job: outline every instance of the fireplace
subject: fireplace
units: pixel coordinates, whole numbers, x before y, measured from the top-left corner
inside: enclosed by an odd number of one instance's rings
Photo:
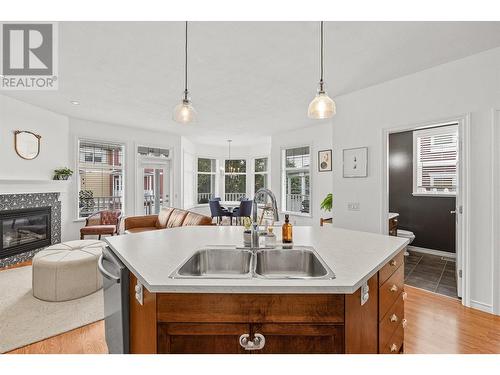
[[[50,245],[51,243],[51,207],[35,207],[30,208],[0,211],[0,259],[23,253]]]

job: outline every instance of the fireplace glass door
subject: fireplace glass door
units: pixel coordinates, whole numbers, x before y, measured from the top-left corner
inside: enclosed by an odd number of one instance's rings
[[[34,208],[32,209],[27,209],[6,211],[0,212],[0,232],[2,240],[0,250],[0,258],[17,254],[50,245],[50,208]]]

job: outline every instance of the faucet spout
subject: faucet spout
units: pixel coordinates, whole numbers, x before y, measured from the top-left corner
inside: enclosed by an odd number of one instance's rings
[[[276,198],[274,194],[271,190],[265,188],[261,188],[255,193],[252,206],[252,248],[259,248],[259,238],[257,218],[257,212],[258,208],[257,201],[257,197],[260,195],[264,195],[270,198],[273,212],[274,220],[279,222],[279,217],[277,205]]]

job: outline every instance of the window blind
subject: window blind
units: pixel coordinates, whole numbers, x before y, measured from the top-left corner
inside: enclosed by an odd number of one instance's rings
[[[416,192],[455,193],[457,185],[458,140],[458,125],[451,125],[414,132],[416,152]]]

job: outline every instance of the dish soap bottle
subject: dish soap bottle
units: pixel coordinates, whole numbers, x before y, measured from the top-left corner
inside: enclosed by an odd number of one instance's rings
[[[294,242],[292,240],[293,235],[292,232],[292,224],[290,224],[289,220],[289,216],[287,213],[285,216],[285,222],[282,227],[282,242],[285,243],[290,243]]]
[[[273,232],[273,227],[271,226],[270,225],[267,229],[267,233],[265,237],[265,247],[274,248],[276,247],[276,236]]]

